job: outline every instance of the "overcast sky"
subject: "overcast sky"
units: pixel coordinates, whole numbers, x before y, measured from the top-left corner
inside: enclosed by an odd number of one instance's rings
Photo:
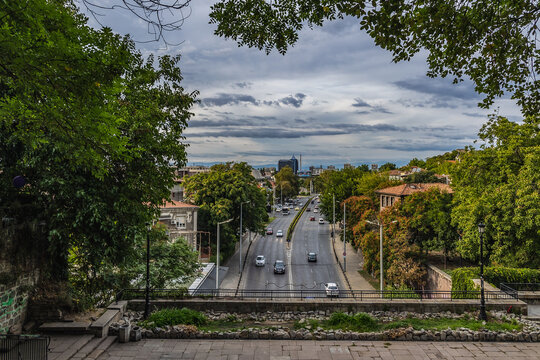
[[[178,46],[166,46],[161,42],[139,42],[138,46],[144,54],[182,54],[180,67],[184,77],[183,87],[188,91],[198,90],[200,103],[193,108],[194,115],[185,133],[189,165],[231,161],[245,161],[252,165],[277,165],[278,159],[302,156],[302,167],[334,164],[341,168],[344,163],[361,164],[392,162],[403,165],[414,157],[422,159],[473,144],[479,129],[491,112],[476,107],[481,98],[470,81],[455,86],[450,79],[431,79],[426,76],[425,57],[420,53],[412,61],[392,64],[390,53],[375,46],[371,38],[359,29],[358,21],[352,18],[327,23],[324,27],[301,31],[299,42],[284,56],[277,53],[268,55],[256,49],[239,48],[236,43],[213,35],[215,26],[209,24],[209,8],[213,1],[192,1],[191,12],[180,31],[166,35],[168,42],[182,43]],[[151,41],[146,24],[128,11],[114,10],[99,21],[121,34],[130,33],[136,41]],[[521,119],[519,110],[512,100],[502,99],[495,104],[500,114],[514,120]],[[92,19],[89,24],[98,26]]]

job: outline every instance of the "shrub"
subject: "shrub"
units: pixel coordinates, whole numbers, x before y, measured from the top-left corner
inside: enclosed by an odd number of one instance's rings
[[[358,331],[372,331],[377,329],[378,327],[377,321],[369,315],[365,313],[358,313],[352,316],[345,314],[346,313],[336,312],[338,313],[333,313],[327,323],[332,326],[337,327],[344,329],[350,329]]]
[[[494,285],[498,287],[500,286],[500,283],[540,283],[540,270],[524,268],[491,267],[486,267],[484,273],[485,279]]]
[[[186,308],[179,309],[177,308],[172,308],[170,309],[163,309],[155,312],[150,315],[147,320],[142,322],[141,325],[145,327],[161,327],[167,325],[191,325],[200,326],[207,323],[206,317],[201,313],[197,311]]]

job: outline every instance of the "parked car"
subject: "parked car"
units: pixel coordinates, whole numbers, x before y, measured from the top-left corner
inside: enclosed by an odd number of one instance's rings
[[[265,257],[262,255],[258,255],[256,258],[256,266],[264,266],[265,264]]]
[[[278,230],[276,234],[276,237],[283,237],[283,232],[282,230]]]
[[[317,254],[314,252],[310,252],[307,254],[307,258],[308,262],[316,262],[317,260]]]
[[[324,224],[324,219],[323,218],[319,218],[319,224]]]
[[[281,260],[276,260],[274,264],[274,273],[279,274],[285,274],[285,265],[283,261]]]
[[[315,221],[315,216],[311,216],[310,219],[310,221]]]
[[[273,230],[270,226],[269,228],[267,228],[266,233],[267,235],[271,235],[273,234]]]
[[[339,295],[339,289],[336,283],[326,283],[325,286],[326,295],[329,297],[335,296],[336,297],[340,296]]]

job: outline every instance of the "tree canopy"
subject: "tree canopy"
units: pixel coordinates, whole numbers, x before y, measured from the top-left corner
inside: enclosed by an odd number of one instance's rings
[[[211,22],[217,24],[216,34],[233,39],[241,45],[258,48],[268,53],[274,48],[283,54],[297,42],[300,30],[305,26],[322,26],[325,21],[330,21],[349,16],[357,18],[361,29],[371,36],[376,44],[392,53],[394,62],[409,60],[416,54],[425,51],[429,68],[427,75],[431,77],[453,77],[455,83],[468,76],[474,83],[476,92],[486,95],[480,106],[487,108],[493,104],[494,99],[508,93],[516,100],[525,115],[532,115],[540,112],[540,81],[538,75],[540,68],[537,24],[540,12],[539,0],[491,1],[476,0],[468,1],[434,1],[412,0],[394,1],[380,0],[364,1],[318,0],[221,0],[212,6]]]
[[[274,176],[275,180],[276,190],[276,196],[280,196],[282,194],[284,199],[297,196],[299,194],[300,186],[300,181],[298,177],[289,166],[285,166]]]
[[[48,271],[44,272],[56,279],[66,279],[68,252],[75,248],[95,272],[107,264],[121,265],[130,258],[125,255],[133,248],[135,236],[146,233],[145,224],[154,218],[162,201],[169,197],[175,174],[171,164],[184,165],[186,156],[182,133],[191,114],[188,110],[194,102],[195,93],[185,93],[180,84],[182,77],[178,67],[179,57],[143,58],[129,38],[113,34],[110,29],[94,30],[86,25],[86,18],[79,14],[69,1],[28,0],[3,2],[0,8],[0,192],[0,216],[14,219],[15,227],[32,222],[39,225],[45,235],[28,241],[43,241],[45,250],[41,255]],[[15,188],[12,180],[17,177],[18,181]]]

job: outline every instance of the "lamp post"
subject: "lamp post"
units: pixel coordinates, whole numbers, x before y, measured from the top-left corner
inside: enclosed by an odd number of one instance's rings
[[[149,315],[150,309],[149,299],[150,281],[150,232],[151,228],[149,223],[146,225],[148,226],[147,230],[146,243],[146,279],[145,298],[145,302],[144,319],[147,319]]]
[[[219,251],[220,247],[220,225],[223,224],[227,223],[232,221],[233,219],[232,218],[222,222],[218,222],[217,227],[217,254],[216,263],[217,261],[216,270],[216,282],[215,286],[216,292],[219,288],[219,269],[220,255]]]
[[[382,222],[378,220],[375,222],[367,220],[364,220],[367,222],[371,224],[379,226],[380,244],[380,275],[380,287],[381,295],[383,294],[384,286],[384,278],[383,274],[384,270],[383,263],[383,224]],[[390,223],[395,223],[398,221],[396,220],[395,220]]]
[[[343,244],[344,248],[343,255],[344,260],[343,271],[346,272],[346,204],[344,201],[344,206],[343,225]]]
[[[483,321],[487,320],[486,308],[485,305],[484,286],[483,263],[483,234],[485,230],[485,224],[479,222],[478,226],[478,230],[480,234],[480,269],[481,291],[481,302],[480,307],[479,320],[483,320]]]
[[[335,196],[333,193],[333,214],[332,231],[332,241],[334,244],[335,240]]]
[[[251,202],[249,201],[243,201],[245,202],[241,202],[240,213],[240,225],[239,248],[239,265],[240,265],[239,269],[239,273],[243,272],[242,271],[242,233],[243,229],[242,218],[242,208],[243,204],[246,204]]]

